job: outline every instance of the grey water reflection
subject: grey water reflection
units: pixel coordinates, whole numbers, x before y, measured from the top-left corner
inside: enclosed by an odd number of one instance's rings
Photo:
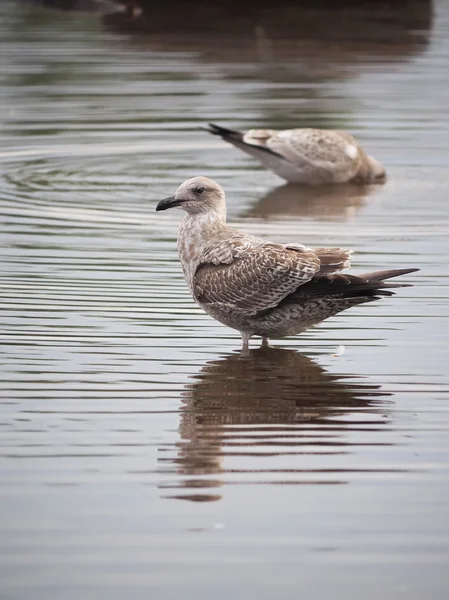
[[[359,185],[348,183],[331,186],[325,186],[311,187],[287,184],[271,189],[246,211],[243,216],[267,219],[272,217],[286,215],[304,218],[345,220],[354,216],[355,212],[363,207],[367,197],[376,193],[379,189],[377,185]]]
[[[208,362],[185,388],[179,431],[181,440],[175,457],[160,459],[163,465],[172,464],[182,481],[174,486],[166,485],[167,497],[198,501],[212,501],[221,499],[223,485],[245,481],[250,472],[252,484],[282,483],[284,478],[291,484],[345,483],[345,469],[314,467],[310,457],[338,455],[349,452],[351,444],[350,432],[368,427],[371,433],[379,430],[389,422],[388,409],[391,394],[362,377],[330,373],[313,359],[294,350],[270,347],[251,350],[249,356],[232,355]],[[283,458],[300,457],[300,466],[267,468],[266,463],[270,457],[277,457],[281,466]],[[228,469],[225,464],[228,457],[253,460],[248,470],[242,467]],[[230,473],[240,479],[227,481]]]
[[[364,0],[341,2],[323,0],[307,5],[281,0],[274,7],[272,2],[261,0],[257,3],[243,4],[233,0],[220,0],[207,3],[192,2],[178,5],[175,12],[170,2],[157,5],[152,2],[141,0],[143,11],[136,19],[130,13],[110,12],[104,16],[104,22],[113,29],[138,33],[147,36],[161,36],[154,41],[181,46],[193,44],[204,51],[205,42],[217,41],[214,49],[211,42],[209,52],[203,54],[210,60],[216,60],[216,53],[229,52],[234,44],[233,58],[239,60],[236,50],[245,46],[253,51],[256,58],[262,59],[285,58],[287,53],[306,53],[315,65],[323,62],[337,62],[341,59],[356,62],[358,57],[380,60],[391,60],[392,56],[403,57],[422,49],[428,41],[428,33],[432,25],[433,9],[432,0],[414,0],[391,2],[387,0]],[[230,30],[235,44],[231,43]]]
[[[220,78],[231,86],[230,90],[221,89],[226,96],[233,90],[242,89],[253,105],[238,103],[247,124],[265,123],[273,128],[306,127],[349,128],[355,99],[340,88],[344,82],[361,76],[375,64],[399,64],[410,61],[427,49],[433,21],[433,0],[412,0],[405,5],[402,1],[392,3],[386,0],[336,3],[323,1],[309,6],[282,0],[274,6],[268,2],[241,5],[237,2],[214,2],[210,4],[182,3],[173,12],[171,3],[163,4],[144,3],[144,12],[140,18],[129,18],[122,13],[110,14],[104,17],[105,24],[112,29],[133,34],[128,41],[132,48],[144,52],[191,53],[202,67],[203,74],[208,80],[218,67]],[[206,96],[191,86],[198,80],[193,72],[183,76],[189,87],[189,95],[194,95],[215,113]],[[219,118],[235,115],[230,107],[224,107]],[[328,85],[332,81],[339,86],[330,92]]]

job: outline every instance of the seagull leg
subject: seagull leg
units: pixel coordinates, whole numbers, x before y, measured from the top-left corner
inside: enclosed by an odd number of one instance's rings
[[[270,347],[269,340],[270,339],[266,336],[262,336],[262,339],[261,348],[266,348]]]
[[[242,339],[243,343],[241,353],[242,356],[249,356],[249,334],[244,332],[242,332]]]

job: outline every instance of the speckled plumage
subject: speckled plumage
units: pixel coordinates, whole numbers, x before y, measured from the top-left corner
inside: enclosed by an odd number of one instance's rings
[[[399,284],[384,283],[386,279],[415,271],[411,269],[383,271],[359,276],[340,274],[341,270],[349,266],[351,251],[338,248],[308,248],[300,244],[278,244],[248,235],[227,225],[225,198],[222,187],[206,177],[195,177],[183,183],[174,196],[160,202],[156,210],[164,210],[176,205],[188,212],[180,227],[178,238],[178,250],[186,281],[195,300],[207,313],[225,325],[240,331],[246,348],[249,337],[256,335],[266,338],[298,334],[329,317],[355,305],[375,300],[382,296],[394,294],[388,288],[403,287]]]
[[[246,131],[231,130],[214,124],[209,124],[205,131],[216,135],[259,160],[266,167],[282,178],[292,183],[315,185],[349,182],[368,183],[383,181],[386,175],[384,167],[375,159],[367,155],[353,136],[344,131],[307,128],[294,129],[278,131],[274,130],[254,129]]]

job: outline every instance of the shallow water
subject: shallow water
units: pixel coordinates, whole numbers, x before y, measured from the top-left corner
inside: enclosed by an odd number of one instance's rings
[[[396,27],[387,38],[360,39],[345,32],[329,51],[314,39],[290,42],[270,34],[231,38],[222,32],[219,45],[205,33],[136,35],[108,30],[98,19],[0,3],[1,140],[0,159],[1,260],[0,571],[4,599],[149,598],[290,597],[302,592],[313,598],[345,598],[361,590],[365,599],[447,598],[449,537],[449,377],[447,369],[449,189],[449,5],[442,0],[420,22]],[[239,335],[211,320],[193,304],[184,285],[175,249],[179,212],[154,213],[156,202],[195,173],[215,178],[227,189],[229,220],[251,232],[277,240],[355,248],[353,272],[399,267],[421,267],[421,271],[404,279],[415,284],[378,303],[353,309],[296,338],[275,341],[272,350],[258,350],[254,339],[250,358],[239,357]],[[237,127],[305,124],[348,128],[389,168],[386,185],[303,191],[287,185],[235,149],[197,129],[206,120]]]

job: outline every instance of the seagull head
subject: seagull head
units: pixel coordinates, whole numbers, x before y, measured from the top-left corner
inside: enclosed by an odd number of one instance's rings
[[[160,201],[156,207],[156,211],[161,211],[176,207],[180,208],[191,214],[202,214],[216,212],[221,214],[225,213],[225,195],[221,186],[211,179],[203,176],[198,176],[187,180],[182,183],[173,195]]]

